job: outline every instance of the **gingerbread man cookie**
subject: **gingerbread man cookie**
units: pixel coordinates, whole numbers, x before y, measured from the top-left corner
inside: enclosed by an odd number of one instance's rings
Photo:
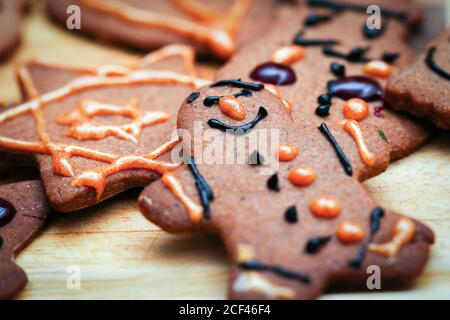
[[[9,56],[19,44],[20,40],[20,32],[22,19],[25,12],[29,5],[28,0],[1,0],[0,3],[0,60],[2,60]]]
[[[26,246],[39,231],[43,225],[49,209],[43,188],[39,181],[28,181],[0,186],[0,300],[13,298],[25,285],[27,281],[27,277],[25,273],[19,266],[14,263],[14,259]]]
[[[376,204],[359,181],[385,171],[389,161],[389,147],[376,128],[351,119],[335,123],[312,125],[306,115],[303,123],[293,120],[285,103],[260,85],[233,80],[221,82],[199,89],[197,97],[183,103],[178,116],[178,128],[183,134],[183,148],[187,164],[179,170],[164,174],[162,179],[148,186],[140,196],[139,203],[142,212],[150,220],[169,232],[184,232],[196,229],[210,230],[220,235],[232,259],[233,267],[228,296],[233,299],[316,299],[330,284],[345,283],[360,287],[366,284],[366,268],[372,264],[381,268],[382,287],[393,281],[403,281],[418,276],[426,263],[430,246],[433,242],[433,233],[428,227],[408,217],[399,215]],[[271,137],[263,150],[260,143],[251,143],[250,134],[262,134]],[[266,164],[268,159],[279,158],[278,167]],[[211,139],[214,135],[219,143],[212,148]],[[262,169],[274,169],[266,174],[262,174]],[[243,112],[246,117],[235,117]],[[249,90],[244,96],[241,90]],[[244,156],[246,161],[236,160]],[[228,144],[229,138],[235,142]]]
[[[313,124],[350,118],[379,127],[388,141],[391,149],[391,158],[395,159],[408,155],[425,142],[432,130],[425,124],[406,115],[390,111],[383,102],[385,85],[387,80],[413,61],[414,54],[404,40],[407,28],[415,19],[411,18],[415,9],[411,1],[323,1],[311,0],[302,2],[300,8],[275,26],[272,32],[260,40],[246,46],[217,74],[217,79],[240,78],[272,85],[274,92],[280,95],[291,104],[294,120],[302,122],[306,114],[311,114],[315,117],[306,116]],[[378,27],[369,25],[371,17],[366,12],[369,5],[377,5],[382,9]]]
[[[235,51],[239,47],[253,39],[263,35],[268,29],[274,17],[275,1],[271,0],[199,0],[141,1],[107,0],[79,0],[75,1],[63,0],[50,0],[48,4],[48,12],[56,20],[65,26],[68,18],[67,7],[75,5],[80,8],[81,27],[80,31],[110,42],[123,44],[137,48],[147,50],[174,43],[181,43],[195,46],[198,51],[211,53],[222,59],[228,59]]]
[[[11,153],[28,154],[39,166],[43,182],[51,204],[57,211],[66,212],[78,210],[98,203],[103,200],[127,189],[139,186],[145,186],[167,172],[176,169],[177,165],[170,162],[169,152],[180,142],[174,132],[178,107],[182,100],[194,90],[208,82],[190,75],[186,75],[168,71],[126,68],[115,66],[99,67],[95,72],[78,78],[55,90],[48,92],[21,105],[0,114],[0,149]],[[39,83],[50,79],[55,75],[47,74],[38,81],[25,82],[25,95],[33,97],[35,87],[45,91],[54,89]],[[55,78],[58,85],[64,83],[68,78],[64,69],[62,78],[58,72]],[[167,63],[163,57],[169,56],[173,60],[172,52],[163,52],[157,60]],[[152,59],[146,59],[144,64],[152,64]],[[55,72],[54,67],[47,71]]]
[[[431,42],[424,51],[417,59],[415,63],[399,74],[389,80],[386,90],[386,99],[390,106],[398,110],[408,112],[416,116],[429,119],[438,127],[444,129],[450,129],[450,28]]]

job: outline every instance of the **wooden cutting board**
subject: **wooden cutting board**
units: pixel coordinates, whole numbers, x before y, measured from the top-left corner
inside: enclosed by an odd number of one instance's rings
[[[17,259],[18,264],[26,270],[29,276],[29,283],[18,299],[222,299],[226,297],[227,283],[230,265],[222,245],[216,237],[204,234],[174,235],[167,234],[143,218],[135,203],[140,190],[131,190],[93,208],[71,215],[55,215],[50,218],[44,231]],[[338,294],[325,294],[324,299],[441,299],[450,297],[450,133],[437,132],[425,146],[408,158],[394,162],[386,172],[365,183],[370,192],[381,205],[409,215],[426,223],[435,231],[437,240],[424,274],[406,290],[385,292]],[[102,45],[60,29],[47,20],[40,1],[25,22],[23,44],[10,60],[0,66],[0,96],[10,101],[19,100],[18,88],[14,80],[17,65],[32,58],[43,58],[50,61],[80,65],[97,65],[101,63],[127,63],[139,54]],[[76,289],[67,285],[75,271],[81,274],[81,289]],[[199,65],[200,75],[210,79],[214,72],[214,66]]]

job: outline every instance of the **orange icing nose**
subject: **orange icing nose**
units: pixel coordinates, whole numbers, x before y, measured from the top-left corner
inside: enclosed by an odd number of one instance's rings
[[[363,240],[364,238],[364,232],[362,228],[358,225],[353,223],[347,222],[342,222],[338,227],[336,233],[337,238],[342,242],[346,244],[357,243]]]
[[[284,144],[279,146],[279,149],[277,153],[278,157],[279,160],[285,162],[291,161],[295,159],[299,153],[298,149],[295,145],[291,144]]]
[[[246,116],[246,113],[244,108],[242,104],[236,97],[232,96],[223,96],[219,101],[219,106],[222,112],[229,117],[235,120],[244,120]]]
[[[346,101],[343,106],[343,110],[345,118],[353,120],[360,121],[364,119],[368,116],[369,110],[369,106],[367,102],[361,99],[357,98],[353,98]]]
[[[297,45],[288,45],[290,46],[285,46],[275,51],[272,56],[272,61],[277,63],[286,64],[291,64],[296,62],[304,57],[306,52],[305,48],[301,46]]]
[[[310,210],[312,214],[319,218],[334,218],[338,216],[341,212],[341,206],[339,202],[334,199],[327,197],[321,197],[313,200],[310,205]]]
[[[316,176],[315,172],[308,168],[300,167],[296,167],[292,169],[291,168],[288,178],[291,183],[296,186],[307,186],[313,183],[316,177]]]
[[[391,76],[392,72],[392,66],[387,63],[383,61],[379,61],[377,60],[375,61],[371,61],[366,64],[365,65],[363,69],[364,72],[369,75],[376,77],[383,78],[387,78]]]

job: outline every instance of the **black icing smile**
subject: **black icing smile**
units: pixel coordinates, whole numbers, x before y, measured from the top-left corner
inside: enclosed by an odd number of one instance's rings
[[[268,116],[268,112],[267,111],[264,107],[260,107],[258,113],[253,121],[252,121],[240,126],[232,126],[225,124],[221,121],[217,119],[211,119],[208,121],[208,125],[212,128],[221,130],[223,131],[230,130],[230,133],[235,134],[246,134],[252,129],[263,119]]]
[[[450,73],[449,73],[443,69],[435,62],[434,58],[434,54],[437,48],[436,47],[432,47],[428,49],[428,50],[425,62],[430,69],[440,76],[447,80],[450,80]]]

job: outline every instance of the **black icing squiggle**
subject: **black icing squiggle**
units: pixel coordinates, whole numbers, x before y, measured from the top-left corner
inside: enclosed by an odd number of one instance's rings
[[[225,124],[221,121],[217,119],[211,119],[208,121],[208,125],[212,128],[218,129],[224,131],[230,130],[230,133],[239,135],[240,134],[244,134],[248,132],[252,129],[263,119],[268,116],[268,112],[267,111],[264,107],[260,107],[257,115],[254,120],[250,122],[240,126],[233,126]]]
[[[343,167],[345,172],[348,176],[352,176],[353,175],[353,171],[352,166],[350,162],[345,154],[329,130],[326,124],[324,122],[320,125],[319,129],[326,137],[327,139],[334,148],[341,163]]]
[[[309,275],[289,270],[277,265],[268,265],[258,261],[254,260],[243,262],[239,264],[240,267],[247,270],[268,271],[285,278],[290,279],[296,280],[305,284],[309,284],[311,281]]]
[[[203,103],[204,103],[204,105],[209,107],[218,102],[223,96],[210,96],[206,97]],[[237,98],[242,96],[247,97],[248,97],[252,96],[252,92],[250,90],[246,89],[242,89],[241,91],[233,95],[233,96]]]
[[[368,49],[366,48],[362,48],[358,47],[354,48],[348,53],[343,53],[337,50],[330,47],[324,47],[322,52],[326,55],[338,58],[344,59],[349,62],[353,62],[364,63],[368,62],[372,59],[366,57],[365,55]]]
[[[311,46],[328,46],[335,45],[339,44],[339,41],[332,39],[304,39],[303,36],[303,31],[299,31],[295,36],[293,40],[293,44],[306,47]]]
[[[187,163],[195,179],[195,184],[200,196],[200,200],[203,208],[204,213],[204,219],[207,220],[211,218],[210,208],[209,203],[214,200],[214,195],[213,191],[208,184],[205,179],[200,173],[196,165],[193,157],[191,157]]]
[[[370,220],[370,233],[369,238],[367,242],[361,245],[356,256],[349,263],[350,266],[354,268],[359,268],[362,264],[366,256],[368,245],[373,241],[375,234],[379,231],[380,225],[380,221],[384,216],[384,210],[378,206],[371,211]]]
[[[263,89],[264,85],[256,83],[245,82],[240,80],[241,79],[237,79],[233,80],[221,80],[210,86],[211,87],[231,86],[233,87],[255,91],[259,91]]]
[[[430,47],[428,50],[425,61],[426,64],[430,69],[441,77],[447,80],[450,80],[450,73],[449,73],[441,68],[439,66],[435,61],[434,58],[434,54],[436,50],[436,47]]]

